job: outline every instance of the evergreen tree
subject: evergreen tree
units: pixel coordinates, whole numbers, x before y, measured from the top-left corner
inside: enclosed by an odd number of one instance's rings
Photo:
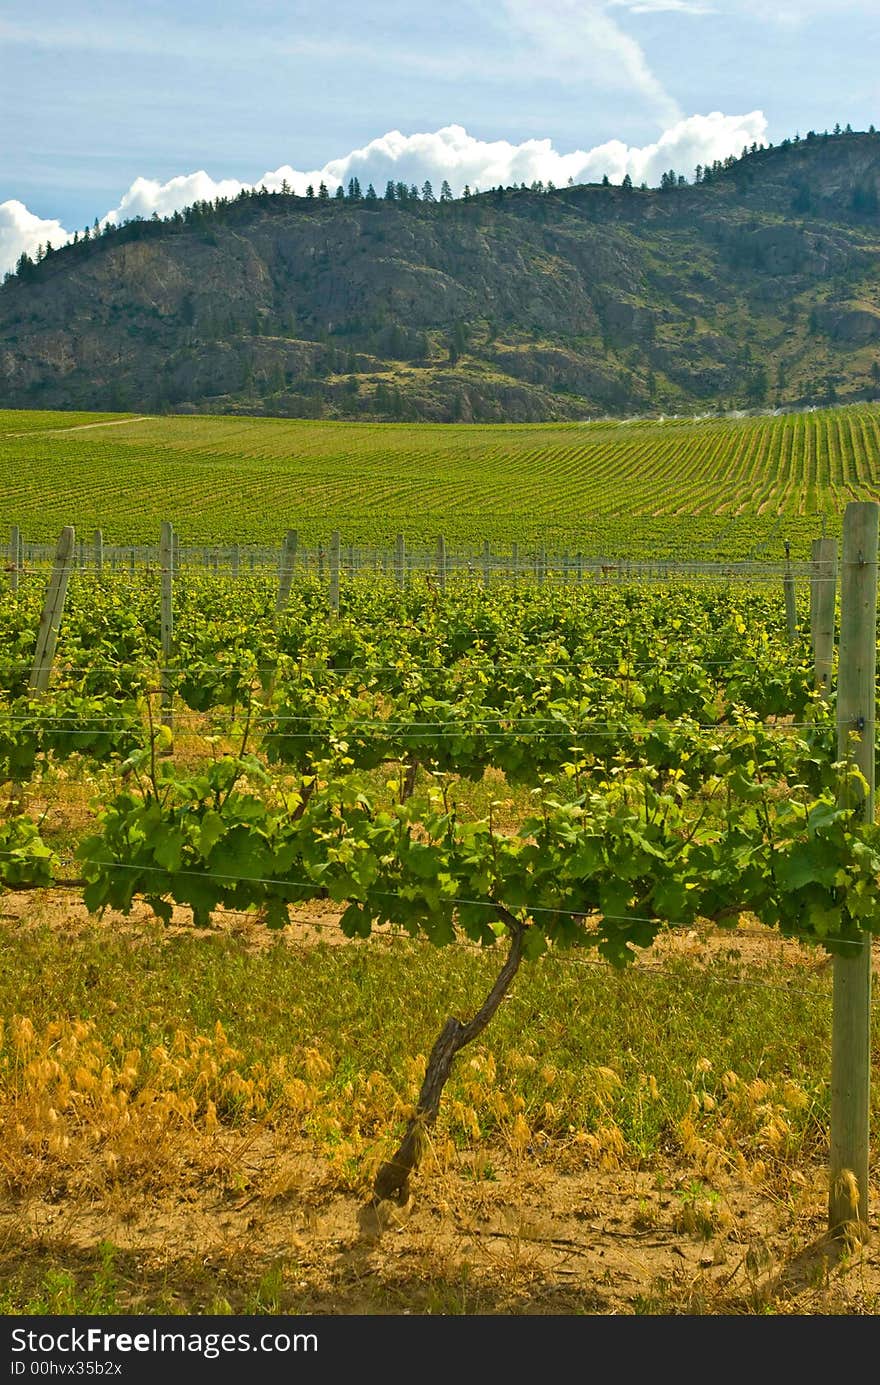
[[[875,215],[878,211],[878,195],[876,187],[873,183],[857,184],[853,189],[851,197],[851,204],[852,210],[859,214]]]
[[[436,201],[431,182],[427,179],[422,186],[421,195],[422,202],[433,203]]]
[[[440,199],[441,202],[449,202],[453,200],[453,196],[450,185],[446,179],[444,179],[441,186]]]
[[[348,188],[348,199],[355,201],[360,200],[362,196],[361,190],[361,186],[356,176],[349,179]]]
[[[313,199],[315,195],[313,185],[309,184],[306,190],[306,197],[309,199]]]
[[[326,183],[322,180],[319,186],[319,190],[318,194],[319,200],[325,201],[329,199],[329,192]]]
[[[450,365],[456,365],[467,344],[468,334],[467,328],[463,322],[457,320],[451,331],[448,344],[448,356]]]
[[[372,182],[370,182],[365,195],[365,200],[372,202],[377,201],[378,199],[376,191]]]
[[[384,195],[384,200],[389,201],[395,201],[397,195],[394,181],[390,179],[386,182],[386,187]]]
[[[810,210],[812,203],[812,196],[809,184],[805,181],[799,181],[796,185],[795,191],[791,205],[792,210],[800,213],[804,213]]]
[[[754,404],[760,404],[765,400],[768,392],[768,375],[766,365],[762,362],[752,368],[747,383],[746,390],[748,401]]]

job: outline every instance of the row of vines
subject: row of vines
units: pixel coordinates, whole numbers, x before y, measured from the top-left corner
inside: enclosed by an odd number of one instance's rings
[[[346,934],[364,937],[383,924],[448,945],[461,936],[504,953],[497,983],[472,1022],[451,1021],[440,1037],[420,1115],[433,1116],[454,1054],[486,1025],[522,961],[555,947],[589,947],[621,967],[666,929],[705,919],[734,927],[742,913],[845,956],[873,924],[880,845],[875,827],[847,805],[847,782],[859,799],[861,777],[852,758],[838,759],[834,699],[816,693],[804,608],[792,641],[778,586],[695,583],[664,587],[523,585],[496,589],[458,578],[443,591],[419,577],[405,590],[380,579],[343,581],[338,613],[330,613],[325,584],[302,577],[279,614],[274,580],[184,572],[175,583],[175,633],[172,663],[162,669],[157,585],[145,575],[73,576],[48,691],[35,696],[28,684],[43,593],[34,582],[0,598],[0,771],[9,792],[0,834],[0,876],[8,889],[61,885],[81,890],[90,911],[128,910],[141,897],[166,921],[180,905],[204,928],[218,909],[255,910],[271,929],[285,926],[292,905],[319,898],[336,902]],[[60,847],[43,807],[54,777],[86,768],[96,788],[91,821],[77,842]],[[418,1123],[376,1181],[381,1196],[403,1196],[418,1155]],[[160,718],[160,690],[173,693],[174,729]]]
[[[0,411],[0,495],[28,538],[48,541],[68,522],[84,534],[101,525],[107,542],[154,542],[162,519],[198,515],[193,544],[251,544],[290,526],[312,547],[338,529],[346,543],[389,549],[399,531],[415,549],[443,532],[454,549],[477,549],[485,539],[504,549],[515,539],[524,553],[546,548],[654,561],[733,560],[779,551],[780,538],[792,541],[794,557],[805,558],[822,516],[836,531],[847,502],[876,497],[880,483],[877,467],[880,413],[875,403],[778,416],[527,425],[398,425],[235,417],[137,417]]]

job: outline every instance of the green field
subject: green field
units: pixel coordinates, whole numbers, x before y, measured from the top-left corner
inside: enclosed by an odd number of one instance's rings
[[[847,501],[880,497],[880,405],[866,404],[810,413],[722,419],[531,425],[366,424],[245,417],[155,416],[0,411],[0,528],[18,524],[27,540],[50,540],[68,523],[84,537],[100,526],[106,542],[154,542],[162,519],[172,520],[183,543],[277,544],[287,527],[298,529],[302,543],[315,544],[338,528],[343,542],[390,547],[399,531],[413,544],[431,543],[443,532],[451,548],[473,548],[486,538],[497,548],[517,541],[525,553],[543,544],[551,553],[571,549],[592,555],[691,560],[781,556],[783,539],[791,542],[793,556],[808,557],[810,540],[824,532],[836,536]]]

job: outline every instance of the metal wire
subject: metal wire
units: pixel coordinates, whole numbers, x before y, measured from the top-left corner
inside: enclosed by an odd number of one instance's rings
[[[97,865],[104,869],[127,870],[140,873],[181,876],[230,884],[256,884],[310,890],[313,898],[327,898],[326,888],[313,881],[300,881],[249,876],[241,877],[212,872],[185,870],[170,871],[163,867],[120,862],[108,862],[83,858],[62,858],[61,864],[82,866]],[[694,921],[686,922],[665,920],[660,916],[616,915],[597,910],[588,915],[575,908],[523,905],[516,906],[529,917],[539,914],[584,920],[589,917],[600,918],[604,921],[628,923],[644,922],[656,925],[659,933],[665,923],[667,928],[693,929]],[[804,933],[778,935],[778,940],[796,941],[818,946],[827,941],[861,948],[872,946],[873,936],[863,931],[860,939],[835,935],[817,936]],[[473,900],[460,897],[443,897],[442,904],[483,908],[496,915],[499,908],[505,908],[502,901]],[[405,899],[410,903],[415,903],[402,891],[370,891],[376,899]],[[0,851],[1,859],[20,859],[15,853]],[[731,929],[731,938],[736,936],[735,930]],[[34,889],[51,887],[32,886]],[[287,901],[292,904],[305,901]]]

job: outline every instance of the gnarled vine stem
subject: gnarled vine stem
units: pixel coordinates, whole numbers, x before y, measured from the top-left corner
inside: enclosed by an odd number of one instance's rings
[[[506,959],[481,1007],[470,1021],[464,1022],[454,1016],[448,1019],[432,1048],[415,1110],[400,1144],[392,1157],[381,1165],[374,1180],[373,1197],[374,1201],[387,1200],[402,1205],[409,1199],[409,1178],[420,1162],[426,1130],[436,1122],[443,1091],[451,1072],[452,1064],[459,1051],[481,1034],[493,1017],[516,976],[522,957],[526,931],[526,926],[503,906],[495,905],[496,912],[510,930],[510,943]]]

